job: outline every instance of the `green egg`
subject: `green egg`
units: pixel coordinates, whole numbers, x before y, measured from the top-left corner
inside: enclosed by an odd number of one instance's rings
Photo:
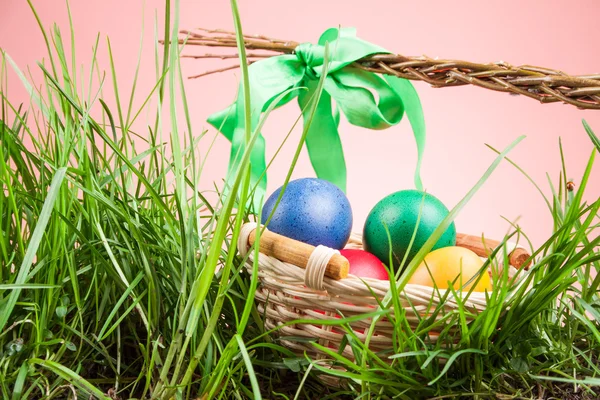
[[[407,265],[429,238],[435,230],[449,213],[447,207],[438,199],[430,194],[415,190],[404,190],[389,195],[376,204],[367,217],[363,233],[363,245],[365,250],[375,255],[388,266],[390,262],[390,242],[387,235],[386,226],[391,237],[393,265],[396,267],[401,264],[405,256],[407,257],[403,267]],[[431,250],[456,245],[456,230],[453,222]],[[418,227],[413,244],[409,247],[414,232],[418,222]]]

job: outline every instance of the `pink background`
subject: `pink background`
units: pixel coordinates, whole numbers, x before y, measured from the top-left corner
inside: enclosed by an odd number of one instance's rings
[[[500,6],[484,6],[482,2],[470,0],[458,3],[385,0],[361,1],[335,0],[323,1],[239,0],[245,34],[259,33],[278,38],[315,42],[322,31],[338,25],[356,27],[360,37],[402,54],[461,59],[477,62],[505,61],[516,65],[529,64],[559,69],[574,74],[598,73],[600,59],[595,38],[600,37],[600,26],[597,22],[600,5],[596,0],[579,0],[575,2],[530,2],[507,0]],[[422,175],[427,189],[452,208],[494,160],[494,153],[485,147],[485,143],[501,149],[523,133],[528,137],[511,155],[550,196],[546,172],[556,184],[560,167],[558,140],[562,137],[569,174],[577,183],[593,148],[580,123],[583,117],[600,133],[600,112],[579,110],[563,104],[542,105],[530,99],[471,87],[434,89],[421,82],[415,82],[426,114],[428,142]],[[88,72],[91,52],[97,33],[101,33],[101,65],[107,70],[106,37],[111,39],[122,97],[126,99],[130,91],[140,39],[144,38],[141,75],[135,104],[139,105],[155,82],[153,44],[155,15],[162,36],[163,4],[159,1],[105,0],[100,2],[70,1],[77,37],[78,62]],[[360,230],[370,208],[382,197],[394,191],[412,187],[415,147],[408,121],[385,131],[370,131],[351,126],[342,118],[340,130],[346,154],[349,175],[348,194],[354,209],[356,230]],[[517,220],[537,245],[549,236],[552,225],[550,214],[534,187],[513,167],[505,162],[457,219],[457,229],[462,232],[501,238],[509,226],[504,219]],[[0,16],[0,45],[25,71],[29,66],[35,79],[41,77],[34,63],[46,56],[43,39],[24,0],[3,0]],[[213,137],[214,131],[205,121],[208,115],[228,105],[234,98],[239,72],[230,71],[187,82],[187,92],[196,136],[206,128]],[[180,27],[190,29],[197,27],[233,29],[230,7],[227,1],[182,1]],[[272,154],[299,114],[297,106],[292,103],[273,114],[264,131],[268,146],[268,154]],[[230,144],[219,136],[202,182],[208,190],[225,175]],[[45,25],[58,24],[64,37],[69,37],[65,1],[37,1],[35,5]],[[298,128],[269,174],[269,192],[280,186],[300,132]],[[185,76],[226,65],[233,61],[184,60]],[[15,75],[10,74],[9,97],[15,102],[28,101]],[[314,176],[305,151],[294,177]],[[600,195],[596,168],[586,198],[592,200]],[[143,115],[135,127],[143,133],[152,114]],[[191,47],[183,53],[196,54],[212,50]],[[204,140],[204,152],[210,140]]]

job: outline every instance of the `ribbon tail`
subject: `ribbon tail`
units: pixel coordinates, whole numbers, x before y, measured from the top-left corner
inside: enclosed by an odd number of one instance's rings
[[[266,149],[264,136],[259,132],[259,136],[252,147],[250,157],[250,188],[255,190],[245,206],[253,206],[254,210],[259,210],[265,196],[267,187],[266,160]],[[246,147],[245,109],[242,88],[236,102],[237,121],[232,141],[232,148],[228,171],[228,175],[233,177],[238,170],[241,161]],[[257,112],[251,112],[250,131],[253,136],[261,115]],[[260,104],[251,103],[252,108],[260,110],[264,107],[264,104]]]
[[[207,122],[219,131],[230,141],[232,141],[237,123],[237,111],[236,102],[230,105],[230,106],[223,110],[213,114],[208,117]]]
[[[226,186],[225,191],[229,190],[229,185],[237,172],[242,159],[246,143],[245,141],[244,101],[243,96],[238,96],[235,102],[224,110],[213,114],[207,120],[210,124],[221,132],[231,143],[231,147],[227,174],[226,179]],[[251,202],[255,209],[259,209],[265,194],[267,185],[266,169],[265,140],[261,133],[253,146],[250,158],[250,162],[251,184],[255,186],[254,196]],[[258,117],[257,113],[253,113],[251,124],[251,130],[253,132],[258,122]],[[256,106],[262,107],[262,103]],[[255,104],[251,105],[255,108]]]
[[[340,110],[336,103],[333,106],[333,118],[337,127],[339,127],[340,119]]]
[[[251,182],[256,182],[255,189],[252,198],[252,203],[254,207],[254,212],[258,213],[265,197],[266,193],[267,185],[266,162],[266,148],[264,136],[260,134],[255,143],[251,156]]]
[[[386,75],[385,78],[389,84],[400,97],[404,105],[404,109],[412,128],[417,148],[417,162],[414,179],[415,185],[418,190],[423,190],[423,184],[421,178],[421,170],[422,160],[425,148],[426,138],[426,132],[425,121],[421,103],[418,95],[414,87],[410,81],[393,76]]]
[[[265,141],[264,137],[261,133],[254,144],[250,157],[250,161],[251,187],[254,191],[251,203],[254,207],[254,210],[258,210],[263,200],[266,193],[267,183],[266,168]],[[237,172],[245,149],[244,128],[236,128],[232,142],[230,154],[230,161],[228,167],[226,182],[228,188],[230,180],[234,179]]]
[[[331,97],[326,91],[323,91],[315,112],[312,123],[306,135],[306,145],[310,160],[314,170],[318,178],[326,180],[336,185],[344,192],[346,192],[347,175],[343,149],[338,130],[339,117],[336,119],[332,110]],[[310,109],[309,104],[312,96],[315,92],[317,86],[317,82],[307,82],[308,90],[300,93],[298,97],[298,101],[303,113],[304,122],[309,118]]]
[[[283,55],[261,61],[250,66],[248,70],[250,86],[251,125],[250,129],[253,133],[258,124],[260,116],[275,100],[275,107],[281,106],[288,102],[294,97],[296,93],[289,93],[281,97],[287,90],[296,86],[303,76],[303,67],[294,55]],[[241,84],[236,101],[225,109],[209,116],[208,122],[222,133],[232,144],[228,169],[228,181],[238,169],[245,146],[245,113],[243,89]],[[261,134],[255,143],[250,157],[251,175],[251,183],[255,189],[252,204],[258,209],[265,195],[267,184],[265,146],[265,139]]]

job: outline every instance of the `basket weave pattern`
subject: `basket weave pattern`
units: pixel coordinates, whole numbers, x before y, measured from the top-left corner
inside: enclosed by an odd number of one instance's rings
[[[323,277],[323,291],[306,286],[305,275],[310,272],[301,267],[284,262],[259,252],[258,267],[258,277],[261,284],[255,295],[259,312],[265,316],[265,328],[270,329],[280,327],[276,334],[280,336],[283,345],[300,353],[305,352],[314,359],[320,358],[323,354],[308,341],[315,341],[323,346],[338,350],[345,333],[341,328],[324,325],[308,324],[297,324],[281,327],[282,323],[303,319],[320,320],[333,320],[341,316],[350,317],[376,311],[379,301],[386,295],[390,288],[388,281],[366,278],[362,279],[352,275],[340,280]],[[409,325],[413,328],[417,326],[421,317],[436,308],[441,301],[438,294],[433,288],[409,283],[399,295],[401,304],[405,311],[405,317]],[[369,346],[372,351],[388,350],[393,348],[393,325],[386,317],[377,321],[375,332],[371,337]],[[466,310],[474,315],[486,307],[485,293],[473,292],[469,295],[459,292],[460,300]],[[245,266],[251,273],[254,263],[254,252],[249,252],[248,233],[256,228],[256,224],[245,224],[238,245],[242,256],[249,255]],[[371,319],[363,319],[350,324],[357,336],[364,341],[366,332],[372,323]],[[438,319],[459,308],[456,298],[450,293],[443,303],[444,312],[438,314]],[[361,235],[353,235],[346,248],[362,248]],[[347,345],[343,352],[344,356],[352,358],[351,348]],[[303,338],[308,340],[286,340],[285,337]],[[433,331],[429,336],[433,342],[437,338]],[[517,248],[516,244],[507,242],[507,247]],[[508,275],[513,275],[517,270],[513,267]],[[393,318],[393,312],[387,315]]]

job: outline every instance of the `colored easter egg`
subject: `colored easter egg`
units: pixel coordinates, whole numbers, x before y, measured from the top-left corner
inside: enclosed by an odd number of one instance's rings
[[[363,236],[364,249],[373,254],[385,263],[389,265],[390,242],[386,228],[389,232],[391,239],[392,261],[394,266],[400,265],[406,255],[406,261],[403,265],[407,265],[429,238],[449,212],[442,202],[431,194],[415,190],[404,190],[389,195],[376,204],[369,214],[364,227]],[[453,222],[432,248],[432,250],[456,245],[456,230]],[[416,228],[416,232],[412,246],[410,244]]]
[[[484,263],[482,259],[471,250],[461,247],[452,246],[438,249],[432,252],[427,255],[411,277],[408,283],[423,285],[432,287],[435,285],[439,289],[448,289],[451,283],[454,289],[467,291],[471,289],[475,283],[475,281],[465,285],[471,278],[478,275]],[[491,283],[491,279],[487,271],[484,271],[473,290],[480,292],[492,289]]]
[[[357,249],[342,249],[339,253],[349,261],[349,273],[361,278],[370,278],[384,280],[389,280],[388,272],[382,262],[374,255],[363,250]]]
[[[350,204],[345,194],[335,185],[325,180],[314,178],[303,178],[289,182],[285,191],[267,227],[271,231],[296,240],[316,246],[321,245],[336,249],[342,249],[347,242],[351,232],[353,218]],[[262,213],[262,221],[266,221],[273,210],[282,187],[271,194],[265,203]]]

